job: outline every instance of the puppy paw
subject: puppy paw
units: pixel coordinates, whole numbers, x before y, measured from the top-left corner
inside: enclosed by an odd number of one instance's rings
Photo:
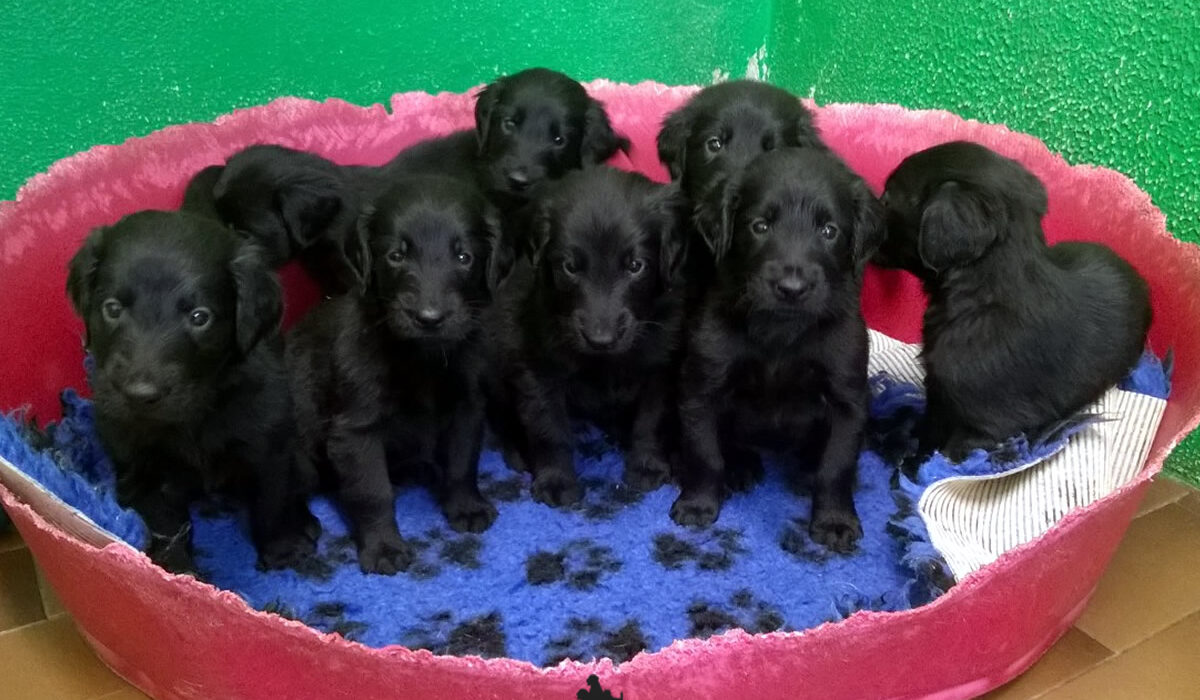
[[[555,470],[541,472],[534,478],[531,489],[533,498],[537,501],[551,506],[558,507],[574,504],[581,500],[583,493],[582,488],[574,474]]]
[[[372,573],[390,575],[409,569],[414,557],[413,548],[397,533],[390,532],[364,536],[364,541],[358,552],[359,565],[363,573]]]
[[[813,541],[833,551],[843,554],[852,553],[857,547],[857,543],[862,535],[861,523],[853,510],[837,509],[822,509],[816,513],[810,524],[809,532]]]
[[[508,446],[504,446],[501,451],[503,460],[508,468],[516,472],[529,472],[528,466],[518,450]]]
[[[712,493],[703,491],[691,493],[684,491],[672,506],[670,516],[673,521],[681,526],[692,527],[706,527],[715,522],[719,514],[721,505],[720,498]]]
[[[315,554],[316,550],[316,539],[309,537],[307,533],[298,533],[275,539],[263,545],[260,550],[259,559],[261,566],[266,569],[296,568]]]
[[[629,487],[639,491],[650,491],[654,490],[670,481],[670,464],[657,454],[651,453],[644,454],[634,453],[626,462],[624,480]]]
[[[447,497],[443,505],[443,511],[451,528],[459,532],[480,533],[488,529],[497,516],[497,510],[490,502],[477,493],[473,493],[469,491],[453,492]]]

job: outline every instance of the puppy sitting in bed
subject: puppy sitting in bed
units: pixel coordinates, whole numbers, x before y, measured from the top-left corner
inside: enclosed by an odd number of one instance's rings
[[[532,494],[537,501],[557,506],[573,503],[583,495],[574,471],[572,418],[592,421],[626,449],[625,480],[636,489],[653,489],[669,479],[670,436],[674,431],[674,367],[682,310],[678,275],[683,253],[677,221],[680,206],[675,188],[653,183],[642,175],[606,168],[569,173],[534,202],[527,260],[517,264],[493,310],[497,318],[490,324],[499,353],[500,398],[493,402],[493,424],[503,444],[509,465],[533,472]]]
[[[614,132],[602,104],[588,95],[583,85],[561,73],[543,68],[531,68],[497,80],[479,92],[475,107],[475,129],[457,132],[448,136],[423,142],[402,152],[382,169],[386,179],[409,173],[434,173],[473,179],[504,212],[521,207],[541,183],[557,179],[570,171],[605,162],[619,150],[629,149],[629,141]]]
[[[359,293],[328,299],[306,316],[289,335],[288,356],[303,457],[331,476],[357,542],[359,563],[363,572],[390,574],[408,568],[413,552],[397,531],[391,476],[433,474],[446,518],[455,531],[481,532],[491,525],[497,510],[480,495],[476,479],[485,415],[480,378],[484,368],[479,315],[490,299],[488,261],[497,235],[491,206],[473,186],[454,179],[428,176],[398,180],[379,196],[359,220],[358,245],[351,255],[361,276]]]
[[[1041,182],[1020,164],[971,142],[952,142],[911,155],[890,175],[883,198],[887,209],[888,237],[875,259],[880,264],[907,269],[922,280],[930,301],[924,318],[922,359],[927,373],[927,411],[921,438],[922,455],[938,450],[956,462],[978,448],[991,448],[1012,435],[1039,433],[1092,403],[1133,368],[1145,346],[1151,315],[1147,284],[1132,267],[1106,246],[1076,241],[1047,246],[1040,223],[1047,210],[1047,194]]]
[[[838,552],[850,552],[862,534],[853,499],[857,462],[867,415],[867,332],[860,308],[860,268],[882,237],[882,209],[864,182],[826,149],[784,148],[760,155],[727,184],[720,201],[708,205],[697,218],[717,265],[715,279],[688,325],[686,353],[680,376],[680,413],[684,487],[670,514],[680,525],[707,526],[718,517],[727,480],[743,485],[763,470],[758,449],[772,450],[812,468],[811,538]]]
[[[291,565],[312,552],[318,527],[302,499],[312,485],[293,462],[294,429],[279,329],[282,312],[281,290],[254,247],[211,219],[175,212],[144,211],[93,232],[70,262],[67,290],[74,307],[85,321],[87,348],[96,362],[92,379],[96,426],[117,475],[117,501],[142,515],[150,534],[149,556],[172,572],[193,571],[188,503],[204,493],[229,490],[249,501],[252,533],[261,563],[268,567]]]

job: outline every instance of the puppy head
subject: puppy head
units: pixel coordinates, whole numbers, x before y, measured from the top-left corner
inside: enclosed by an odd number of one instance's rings
[[[700,230],[717,259],[723,284],[745,305],[745,310],[822,317],[835,313],[842,307],[836,303],[857,288],[863,264],[875,250],[882,236],[882,209],[864,181],[832,154],[822,149],[800,148],[771,151],[754,159],[739,178],[729,184],[719,205],[720,211],[701,218],[708,223]]]
[[[1047,194],[1041,182],[1020,164],[977,144],[966,142],[950,142],[919,152],[904,160],[889,177],[882,200],[886,207],[887,237],[875,260],[882,265],[906,269],[924,278],[933,277],[947,270],[968,265],[982,257],[997,244],[1019,241],[1032,243],[1043,238],[1039,223],[1047,208]]]
[[[491,190],[520,198],[542,182],[559,178],[567,171],[605,162],[618,150],[628,150],[629,140],[614,133],[602,104],[589,97],[582,85],[562,73],[542,68],[532,68],[498,80],[487,86],[479,93],[475,109],[479,151],[487,187]]]
[[[348,190],[339,176],[335,165],[318,156],[273,145],[250,146],[230,158],[213,187],[214,207],[223,221],[248,234],[263,247],[270,265],[277,266],[290,259],[298,252],[310,246],[332,226],[339,215],[354,207],[347,202]]]
[[[70,262],[66,291],[85,324],[87,344],[97,367],[92,381],[97,407],[115,417],[169,424],[187,423],[208,408],[222,372],[278,330],[283,310],[282,294],[277,281],[264,264],[257,248],[212,220],[180,212],[143,211],[126,217],[112,226],[94,230]]]
[[[668,116],[658,137],[659,158],[669,169],[672,179],[680,181],[685,193],[693,199],[700,199],[717,191],[725,179],[737,173],[761,153],[784,147],[823,147],[807,109],[790,93],[766,83],[741,79],[704,88],[683,106]]]
[[[648,324],[653,323],[658,303],[665,293],[677,285],[684,254],[684,235],[678,223],[683,201],[675,187],[656,184],[640,175],[606,167],[568,174],[536,202],[532,233],[537,280],[563,341],[577,352],[588,354],[617,354],[630,351]]]
[[[365,297],[381,304],[389,330],[399,339],[446,344],[462,340],[477,326],[479,313],[489,300],[495,280],[489,273],[489,259],[500,232],[496,214],[481,193],[472,186],[458,180],[439,176],[418,176],[397,181],[360,215],[358,245],[351,257],[365,282]]]

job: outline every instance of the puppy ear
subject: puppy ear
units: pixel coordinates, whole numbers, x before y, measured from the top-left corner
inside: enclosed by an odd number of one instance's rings
[[[364,204],[354,224],[347,233],[346,238],[343,242],[344,259],[353,279],[352,288],[360,294],[364,294],[369,290],[371,276],[372,256],[370,248],[370,224],[375,211],[374,205]]]
[[[240,246],[230,264],[230,271],[236,287],[236,307],[235,318],[236,340],[241,353],[246,354],[265,338],[279,330],[283,312],[283,299],[281,285],[264,262],[261,251],[255,244],[245,243]]]
[[[693,215],[693,223],[713,255],[715,263],[722,260],[732,244],[734,219],[739,202],[736,182],[728,180],[719,186],[719,196],[706,198],[697,203]]]
[[[288,185],[276,192],[276,204],[295,250],[303,250],[312,245],[328,227],[343,208],[343,203],[339,184],[332,179],[321,178],[310,181]]]
[[[107,228],[102,226],[92,231],[69,262],[66,289],[68,296],[78,315],[86,319],[87,313],[91,306],[96,275],[100,262],[100,251]]]
[[[885,213],[883,205],[861,178],[855,177],[854,187],[855,191],[856,214],[854,222],[853,248],[856,265],[860,271],[882,245],[886,236]]]
[[[685,162],[687,141],[690,136],[690,116],[684,107],[670,114],[663,123],[657,138],[658,155],[660,160],[668,169],[672,180],[680,180],[686,166]]]
[[[500,78],[482,88],[477,95],[474,111],[476,132],[478,144],[478,154],[482,156],[486,148],[494,109],[498,102],[505,85],[505,78]]]
[[[796,106],[797,110],[792,121],[792,126],[795,131],[789,145],[800,147],[807,147],[824,149],[828,148],[821,139],[818,131],[813,122],[812,112],[796,98]]]
[[[627,154],[631,145],[628,139],[614,132],[603,104],[593,98],[588,98],[588,106],[585,114],[583,135],[581,147],[581,160],[585,166],[604,163],[619,150]]]
[[[947,181],[926,201],[921,219],[917,252],[925,266],[936,272],[968,263],[980,257],[999,237],[998,222],[1004,221],[1005,214],[990,198],[980,191],[963,188],[958,182]]]
[[[1048,196],[1042,181],[1018,163],[1019,172],[1014,186],[1007,191],[1023,206],[1031,210],[1039,220],[1045,215],[1048,209]]]
[[[489,246],[485,279],[489,293],[494,293],[501,283],[507,276],[515,263],[515,251],[509,236],[505,230],[498,212],[489,204],[484,213],[485,228]]]
[[[680,281],[688,245],[688,230],[683,224],[686,219],[688,203],[676,184],[657,188],[651,199],[651,205],[654,216],[658,217],[660,234],[659,255],[659,276],[666,286],[670,286]]]

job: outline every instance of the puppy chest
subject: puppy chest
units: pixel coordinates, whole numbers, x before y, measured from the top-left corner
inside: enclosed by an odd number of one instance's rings
[[[800,361],[756,362],[742,364],[732,372],[726,386],[724,406],[737,423],[779,429],[787,429],[801,424],[805,425],[824,415],[826,407],[826,386],[825,375],[815,363]]]

